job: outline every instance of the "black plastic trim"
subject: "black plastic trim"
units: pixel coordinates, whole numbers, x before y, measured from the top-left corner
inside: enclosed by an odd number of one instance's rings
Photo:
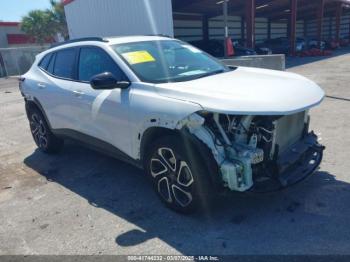
[[[309,133],[305,138],[289,148],[288,150],[281,155],[277,161],[277,167],[279,174],[278,179],[283,187],[285,187],[296,183],[302,180],[309,175],[313,173],[320,164],[322,160],[323,154],[325,147],[321,145],[317,142],[317,136],[313,133]],[[313,164],[310,164],[311,160]]]
[[[215,160],[211,151],[204,143],[192,134],[185,128],[184,128],[180,130],[180,134],[184,139],[185,142],[190,141],[191,143],[195,148],[201,158],[204,162],[207,167],[209,175],[211,182],[214,187],[215,191],[220,193],[220,192],[224,191],[224,189],[221,175],[220,174],[219,166]]]
[[[69,129],[50,129],[55,136],[67,139],[71,139],[78,142],[86,147],[112,157],[128,163],[133,165],[141,169],[143,168],[141,161],[134,159],[114,146],[104,141],[88,135],[81,133],[81,132]]]
[[[30,103],[36,104],[34,105],[37,106],[43,115],[47,124],[48,124],[49,128],[52,129],[50,122],[41,104],[37,98],[32,99],[34,100],[25,100],[25,105],[26,113],[29,120],[29,111]]]
[[[81,38],[69,40],[64,42],[55,43],[50,46],[50,49],[53,48],[65,45],[67,44],[81,42],[88,41],[105,42],[105,43],[109,42],[109,41],[103,38],[99,37],[84,37],[86,38]]]
[[[275,161],[274,168],[268,172],[274,176],[265,177],[269,179],[262,182],[255,181],[254,186],[248,191],[255,193],[267,193],[277,191],[287,187],[289,187],[304,180],[315,172],[319,166],[322,160],[325,147],[317,142],[317,136],[312,132],[308,134],[301,140],[292,146],[279,157]]]

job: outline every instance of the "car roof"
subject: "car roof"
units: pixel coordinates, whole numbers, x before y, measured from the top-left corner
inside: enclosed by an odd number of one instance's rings
[[[161,36],[163,35],[155,36],[144,36],[140,35],[138,36],[125,36],[113,37],[109,37],[103,38],[109,43],[107,44],[112,45],[126,43],[138,42],[147,41],[154,41],[169,40],[174,39],[167,36]]]
[[[87,42],[104,43],[111,45],[123,43],[128,43],[146,41],[153,41],[168,40],[172,38],[165,36],[145,36],[139,35],[141,36],[127,36],[105,37],[87,37],[68,40],[64,42],[60,42],[52,44],[50,48],[51,49],[59,47],[74,46],[78,46],[82,44],[86,44]]]
[[[174,39],[168,36],[158,35],[140,35],[138,36],[126,36],[104,37],[88,37],[69,40],[52,44],[50,48],[41,53],[40,54],[40,55],[44,55],[53,51],[57,51],[68,47],[78,47],[82,45],[99,43],[103,43],[109,45],[113,45],[117,44],[137,42],[148,41],[174,40]]]
[[[66,48],[71,47],[78,47],[82,45],[102,43],[108,45],[113,45],[125,43],[129,43],[147,41],[155,41],[172,40],[176,40],[168,36],[158,35],[137,35],[133,36],[127,36],[101,37],[88,37],[69,40],[64,42],[54,44],[49,48],[36,56],[40,59],[47,54],[56,51]]]

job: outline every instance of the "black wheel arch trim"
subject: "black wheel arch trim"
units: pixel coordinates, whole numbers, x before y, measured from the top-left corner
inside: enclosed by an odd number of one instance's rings
[[[39,100],[35,97],[31,100],[29,100],[25,99],[25,105],[26,113],[29,120],[29,116],[30,106],[33,104],[38,108],[44,117],[46,122],[50,129],[51,131],[52,129],[52,127],[48,118]]]
[[[185,141],[189,141],[195,149],[199,154],[199,155],[206,165],[211,182],[217,192],[220,192],[224,190],[223,182],[220,173],[219,167],[212,154],[211,150],[199,139],[195,136],[189,132],[187,128],[182,128],[179,132],[181,136]]]

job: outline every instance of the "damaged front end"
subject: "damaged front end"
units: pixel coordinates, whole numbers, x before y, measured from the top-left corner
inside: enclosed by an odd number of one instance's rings
[[[315,171],[322,159],[324,147],[318,143],[318,138],[313,132],[309,132],[309,117],[307,111],[285,116],[277,116],[229,115],[202,111],[191,115],[178,123],[177,129],[186,128],[189,132],[200,140],[210,149],[219,168],[224,186],[233,191],[243,192],[248,190],[263,191],[270,191],[296,183]]]

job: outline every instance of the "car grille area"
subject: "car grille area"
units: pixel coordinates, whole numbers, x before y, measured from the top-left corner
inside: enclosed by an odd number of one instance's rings
[[[305,125],[305,121],[306,113],[305,111],[302,112],[285,116],[276,121],[275,134],[275,145],[278,145],[278,151],[279,155],[283,153],[291,146],[297,142],[302,138]]]

